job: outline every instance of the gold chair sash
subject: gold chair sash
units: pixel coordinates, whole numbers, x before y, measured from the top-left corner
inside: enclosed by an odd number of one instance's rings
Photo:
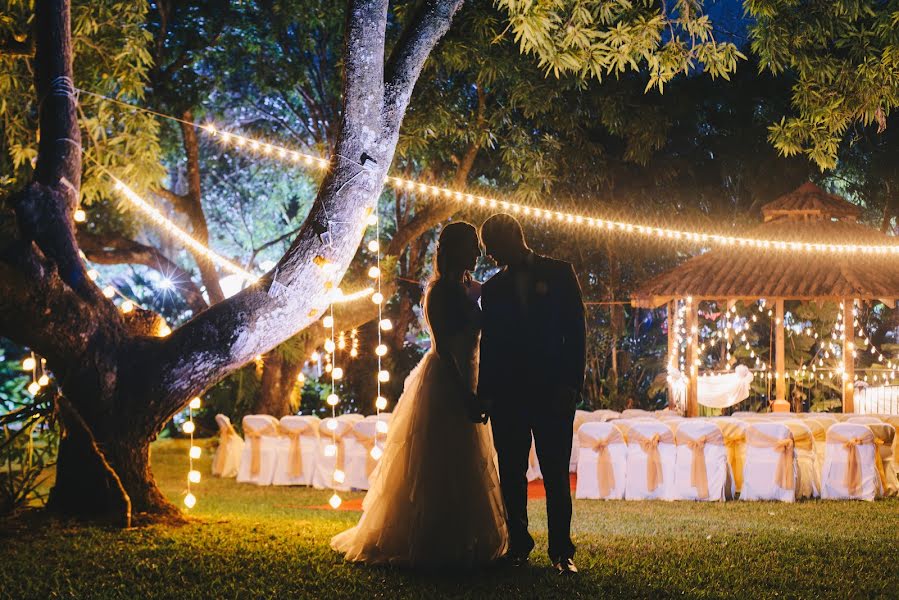
[[[580,447],[594,450],[597,454],[597,478],[601,498],[608,497],[615,485],[614,471],[608,445],[616,443],[624,444],[624,439],[620,431],[613,426],[608,435],[603,438],[596,438],[583,431],[578,430],[578,441]]]
[[[282,427],[282,431],[286,437],[288,437],[290,443],[289,450],[288,477],[295,479],[303,476],[303,463],[301,447],[301,437],[308,434],[312,428],[311,424],[304,422],[302,423],[296,422],[299,427],[293,428]]]
[[[675,436],[676,445],[684,445],[691,449],[692,453],[691,470],[691,485],[696,488],[699,498],[704,499],[709,498],[707,467],[704,452],[706,444],[725,446],[725,441],[721,431],[717,429],[697,438],[693,438],[679,429]]]
[[[357,441],[366,451],[366,476],[370,477],[377,463],[371,453],[375,445],[377,437],[377,434],[373,436],[366,435],[355,429],[351,429],[344,437],[341,441],[342,445],[348,437],[351,437]]]
[[[830,429],[827,434],[828,442],[834,442],[842,445],[847,450],[847,467],[844,479],[844,483],[850,496],[858,496],[861,492],[862,481],[861,470],[861,464],[858,446],[870,444],[875,445],[874,451],[875,456],[879,459],[879,453],[876,444],[876,439],[870,430],[858,436],[850,438],[844,436]],[[882,470],[882,463],[879,469]]]
[[[220,426],[219,431],[219,448],[214,458],[213,469],[213,474],[220,476],[224,471],[229,446],[234,438],[238,436],[232,424],[228,423],[226,426]]]
[[[661,457],[660,452],[658,447],[660,443],[665,443],[674,444],[674,438],[673,433],[669,430],[658,433],[654,433],[648,437],[639,432],[636,428],[632,427],[628,433],[628,439],[629,443],[638,443],[646,455],[647,459],[646,482],[647,489],[650,493],[656,490],[663,480],[663,474]]]
[[[795,488],[794,459],[794,443],[792,438],[777,438],[769,435],[750,425],[746,431],[746,443],[754,447],[763,448],[770,448],[776,450],[780,455],[775,474],[775,483],[783,489],[791,490]]]
[[[745,455],[745,428],[736,423],[724,421],[716,420],[714,422],[721,432],[724,439],[724,443],[727,455],[727,460],[730,465],[734,480],[735,488],[737,492],[741,491],[743,480],[743,471]]]
[[[277,424],[271,423],[257,429],[244,423],[244,430],[245,438],[250,441],[251,459],[250,473],[251,477],[258,476],[261,468],[261,439],[264,435],[275,436],[279,434]]]
[[[793,426],[787,424],[788,429],[790,429],[793,439],[795,448],[802,450],[814,451],[814,438],[810,428],[803,426]]]

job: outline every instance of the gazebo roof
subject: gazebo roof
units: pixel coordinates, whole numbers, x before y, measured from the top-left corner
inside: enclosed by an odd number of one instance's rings
[[[812,182],[806,182],[797,189],[778,198],[764,205],[761,209],[766,222],[782,217],[836,218],[849,221],[855,221],[861,213],[859,208],[840,197],[826,192]]]
[[[776,298],[809,300],[847,298],[892,300],[899,297],[899,261],[880,255],[799,252],[783,249],[763,250],[735,246],[715,249],[694,257],[673,269],[650,279],[633,292],[632,303],[637,306],[654,307],[673,299],[689,297],[711,300],[724,299]],[[898,239],[854,222],[859,210],[841,198],[828,194],[809,183],[767,205],[766,221],[746,233],[748,237],[804,243],[887,245],[897,244]],[[815,207],[818,218],[809,218],[809,210]]]

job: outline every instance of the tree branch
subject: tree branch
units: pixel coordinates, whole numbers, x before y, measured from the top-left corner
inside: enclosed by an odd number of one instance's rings
[[[139,264],[149,267],[178,282],[178,286],[185,300],[195,315],[209,307],[200,290],[192,280],[191,275],[169,259],[158,249],[121,236],[95,234],[79,229],[77,236],[79,246],[90,261],[100,264]]]

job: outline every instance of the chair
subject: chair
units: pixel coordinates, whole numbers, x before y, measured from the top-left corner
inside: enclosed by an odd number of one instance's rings
[[[881,484],[876,465],[877,448],[873,432],[866,425],[842,422],[832,426],[827,430],[826,441],[825,461],[822,472],[822,499],[848,499],[873,500],[882,493]]]
[[[526,477],[528,482],[534,481],[538,479],[542,479],[542,471],[541,473],[539,462],[536,451],[535,440],[532,434],[532,439],[528,459],[528,468],[526,473]]]
[[[899,474],[899,434],[894,437],[893,447],[894,467],[898,476]],[[888,415],[884,417],[884,422],[893,425],[894,429],[899,433],[899,416]]]
[[[746,453],[741,500],[775,500],[794,503],[796,496],[797,462],[793,439],[790,431],[785,424],[776,422],[751,422],[746,429]]]
[[[607,421],[621,418],[621,413],[613,410],[605,409],[599,409],[592,412],[597,416],[599,421]]]
[[[896,437],[896,431],[892,424],[886,423],[872,423],[867,426],[874,435],[877,448],[879,461],[876,465],[883,490],[883,496],[894,496],[899,495],[899,479],[896,472],[895,463],[895,455],[893,449]]]
[[[337,416],[336,418],[342,421],[357,422],[365,419],[365,416],[359,413],[346,413]]]
[[[748,426],[744,421],[730,417],[718,417],[710,420],[721,431],[724,441],[730,473],[733,479],[733,485],[735,494],[741,492],[743,483],[743,475],[746,453],[746,440],[745,431]]]
[[[346,483],[350,488],[360,490],[368,490],[370,486],[370,478],[376,466],[381,454],[386,437],[377,431],[378,421],[367,419],[355,423],[350,431],[343,438],[345,446],[345,463]]]
[[[578,459],[575,497],[579,499],[623,499],[625,490],[628,448],[620,429],[610,422],[586,422],[578,429],[577,436],[580,449]]]
[[[653,419],[641,420],[630,421],[625,435],[628,445],[625,498],[629,500],[660,499],[670,500],[673,496],[676,451],[673,432],[668,426]]]
[[[365,419],[342,419],[338,417],[324,419],[319,422],[319,442],[315,468],[311,485],[317,489],[333,488],[341,491],[349,491],[350,487],[346,479],[346,449],[345,438],[352,430],[356,423]]]
[[[632,418],[648,416],[652,417],[652,412],[641,409],[626,409],[621,412],[621,418]]]
[[[883,422],[881,418],[873,416],[866,415],[864,416],[854,416],[843,422],[865,425],[882,423]]]
[[[793,437],[797,460],[797,485],[796,492],[797,498],[816,498],[820,496],[820,474],[813,431],[807,422],[798,420],[784,421]]]
[[[230,421],[229,417],[223,414],[217,414],[215,420],[219,429],[219,442],[212,463],[212,475],[225,478],[236,477],[238,470],[244,446],[244,440],[238,435]]]
[[[263,486],[271,485],[278,457],[278,447],[280,440],[278,420],[268,415],[246,415],[242,421],[243,429],[246,442],[237,475],[237,482],[248,482]]]
[[[815,464],[817,475],[818,488],[820,492],[821,471],[823,467],[826,443],[826,432],[829,427],[837,421],[815,418],[804,419],[803,423],[812,431],[812,436],[814,440],[815,456]]]
[[[569,464],[569,472],[573,473],[577,471],[579,446],[577,433],[582,425],[588,422],[595,421],[603,421],[600,417],[589,411],[576,410],[574,418],[573,430],[572,447]]]
[[[679,423],[675,434],[676,452],[673,498],[683,500],[720,501],[734,497],[735,489],[733,478],[730,474],[724,436],[717,425],[709,421],[689,419]]]
[[[277,462],[272,481],[273,485],[311,485],[317,462],[319,441],[319,427],[320,419],[315,416],[286,416],[281,418],[279,425],[282,435],[278,449],[279,458]]]

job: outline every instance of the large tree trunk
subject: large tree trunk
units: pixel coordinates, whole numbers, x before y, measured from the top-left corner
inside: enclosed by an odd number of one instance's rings
[[[299,398],[297,382],[297,376],[301,371],[304,363],[303,359],[294,360],[287,356],[276,348],[262,357],[264,365],[259,398],[254,409],[255,414],[264,414],[273,416],[279,419],[285,415],[294,414],[299,407]]]
[[[69,514],[105,518],[127,525],[130,511],[169,516],[177,512],[158,490],[149,467],[149,442],[188,401],[231,372],[288,339],[319,318],[327,306],[326,281],[339,282],[363,237],[365,218],[374,207],[393,156],[403,115],[426,57],[447,28],[462,0],[427,0],[419,6],[385,66],[383,61],[388,0],[350,0],[346,31],[344,111],[335,156],[301,232],[278,265],[278,280],[288,291],[270,297],[271,273],[235,296],[211,307],[166,337],[158,337],[158,320],[138,309],[123,316],[87,276],[75,242],[73,216],[80,184],[80,139],[73,94],[68,93],[72,74],[69,0],[35,0],[35,75],[36,97],[43,99],[40,114],[40,142],[34,182],[8,202],[15,210],[17,236],[0,247],[0,333],[46,357],[71,411],[62,411],[65,435],[60,451],[52,508]],[[330,229],[330,240],[321,234]]]

